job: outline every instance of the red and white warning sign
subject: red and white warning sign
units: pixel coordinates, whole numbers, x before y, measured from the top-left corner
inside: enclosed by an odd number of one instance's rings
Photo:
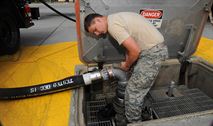
[[[163,11],[164,10],[158,9],[141,9],[140,12],[140,14],[149,20],[155,27],[160,28],[162,23]]]

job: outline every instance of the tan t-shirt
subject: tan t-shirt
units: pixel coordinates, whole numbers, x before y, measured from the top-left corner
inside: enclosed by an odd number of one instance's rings
[[[161,33],[146,19],[142,16],[136,13],[130,12],[119,12],[119,13],[108,15],[107,21],[108,19],[108,31],[111,36],[120,44],[126,40],[127,38],[131,36],[137,43],[140,47],[141,50],[149,49],[154,46],[164,41],[164,39]]]

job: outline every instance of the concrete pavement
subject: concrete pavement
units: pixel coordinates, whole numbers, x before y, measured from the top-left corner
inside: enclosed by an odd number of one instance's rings
[[[67,42],[76,41],[76,31],[75,22],[73,22],[60,16],[42,4],[31,4],[32,7],[39,7],[40,11],[41,18],[38,20],[33,20],[34,24],[36,24],[32,27],[27,29],[21,29],[21,42],[23,46],[28,45],[39,45],[55,43],[62,42]],[[50,5],[52,6],[64,14],[70,17],[75,19],[74,8],[74,3],[70,2],[71,3],[51,3]]]
[[[62,42],[66,42],[77,41],[76,34],[76,27],[75,22],[70,21],[60,16],[42,4],[40,3],[36,3],[38,4],[30,4],[30,6],[35,7],[39,7],[41,16],[40,20],[34,20],[32,21],[36,24],[32,27],[27,29],[21,29],[21,41],[22,45],[39,45],[55,43]],[[68,2],[70,3],[50,3],[50,5],[64,14],[70,17],[75,19],[74,3],[72,2]],[[208,22],[205,27],[202,35],[208,38],[213,39],[213,25]]]

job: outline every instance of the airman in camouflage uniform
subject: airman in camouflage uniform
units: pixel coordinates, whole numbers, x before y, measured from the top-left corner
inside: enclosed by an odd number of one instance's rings
[[[164,37],[149,21],[139,14],[131,12],[117,12],[119,13],[114,13],[107,16],[103,16],[96,13],[87,15],[84,22],[84,27],[86,31],[96,36],[100,36],[103,34],[109,34],[115,39],[118,44],[123,46],[126,50],[126,58],[124,62],[121,62],[121,69],[125,71],[129,71],[130,67],[137,63],[134,67],[133,73],[126,88],[125,95],[125,113],[128,121],[131,122],[136,121],[140,121],[141,115],[141,105],[142,107],[144,97],[147,93],[151,87],[158,72],[160,67],[161,61],[166,59],[168,55],[166,46],[163,44],[159,44],[164,42]]]
[[[165,60],[168,56],[168,53],[167,46],[161,43],[147,50],[143,50],[140,55],[140,56],[133,69],[132,74],[128,82],[128,84],[126,88],[125,97],[125,113],[128,120],[128,121],[132,122],[136,121],[141,120],[141,114],[144,98],[152,86],[161,66],[161,61]]]

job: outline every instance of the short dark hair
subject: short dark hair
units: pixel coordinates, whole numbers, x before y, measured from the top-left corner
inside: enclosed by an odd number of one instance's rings
[[[89,32],[88,29],[90,26],[93,19],[97,17],[102,17],[104,16],[97,13],[92,13],[88,15],[87,15],[84,20],[84,27],[85,31]]]

